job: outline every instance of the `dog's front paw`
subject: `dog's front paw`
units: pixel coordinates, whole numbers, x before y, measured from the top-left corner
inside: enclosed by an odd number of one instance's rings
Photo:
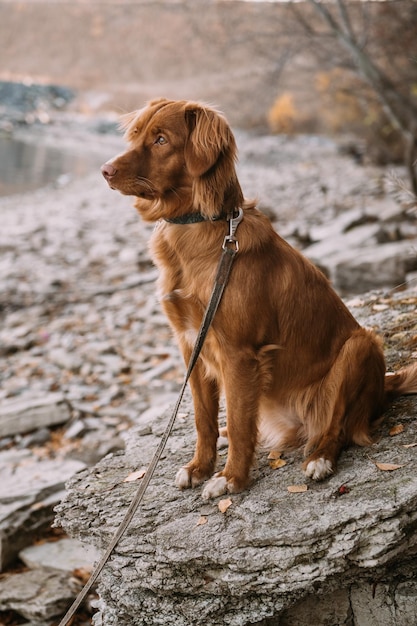
[[[248,486],[249,480],[248,478],[241,479],[234,477],[228,477],[222,471],[213,475],[211,479],[206,484],[202,492],[202,498],[205,499],[215,498],[226,493],[237,493],[243,491]]]
[[[228,487],[227,480],[225,476],[219,474],[215,474],[207,483],[204,488],[202,492],[202,498],[206,500],[212,498],[220,496],[224,494],[228,491]]]
[[[304,471],[307,477],[317,481],[322,480],[331,475],[334,472],[331,461],[322,457],[319,458],[314,460],[308,461],[304,464]]]
[[[175,478],[175,486],[182,490],[184,489],[197,487],[199,485],[207,478],[207,474],[200,472],[195,469],[194,470],[189,466],[182,466],[178,471]]]
[[[187,467],[181,467],[178,471],[175,478],[175,486],[180,489],[184,489],[189,488],[192,486],[191,479],[191,475]]]

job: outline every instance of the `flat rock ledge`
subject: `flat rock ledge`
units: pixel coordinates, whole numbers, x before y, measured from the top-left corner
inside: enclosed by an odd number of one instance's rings
[[[273,470],[266,455],[258,455],[251,488],[244,493],[231,495],[227,511],[218,505],[225,497],[207,502],[201,499],[201,488],[181,492],[174,487],[175,470],[190,459],[195,439],[191,398],[186,396],[164,454],[138,512],[100,577],[98,609],[93,621],[96,626],[146,625],[203,626],[244,626],[252,624],[267,626],[376,626],[382,624],[404,626],[417,623],[417,445],[417,397],[401,398],[388,410],[376,444],[367,448],[352,447],[342,454],[337,473],[320,485],[306,480],[301,470],[301,453],[285,455],[286,465]],[[138,423],[126,436],[126,450],[103,458],[94,468],[84,469],[70,480],[64,501],[57,507],[57,521],[70,535],[102,549],[106,548],[139,484],[124,481],[134,471],[147,466],[168,420],[169,412],[156,417],[151,426]],[[352,310],[361,322],[385,332],[388,365],[395,367],[416,357],[417,329],[416,311],[417,290],[395,294],[376,294],[351,301]],[[227,446],[219,448],[219,466],[225,459]],[[307,490],[295,493],[288,489],[297,486]]]

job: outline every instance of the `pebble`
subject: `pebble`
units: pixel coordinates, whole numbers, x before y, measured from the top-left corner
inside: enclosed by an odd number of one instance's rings
[[[20,573],[3,576],[0,591],[0,611],[13,610],[22,617],[37,624],[42,623],[46,620],[51,624],[51,620],[63,614],[79,588],[79,584],[66,573],[56,569],[46,568],[37,568]]]
[[[30,568],[45,567],[49,567],[64,571],[69,573],[76,569],[81,568],[91,571],[94,565],[100,558],[100,553],[95,547],[84,544],[78,540],[70,538],[64,538],[57,541],[42,543],[28,547],[19,552],[19,558]]]

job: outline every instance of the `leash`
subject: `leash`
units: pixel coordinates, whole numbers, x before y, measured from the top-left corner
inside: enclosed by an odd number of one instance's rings
[[[215,315],[228,280],[233,262],[239,248],[235,235],[237,227],[243,218],[243,211],[240,207],[236,218],[228,217],[229,225],[229,234],[225,236],[222,247],[222,254],[219,261],[212,291],[188,365],[184,381],[170,419],[138,489],[129,505],[124,517],[112,538],[109,545],[91,574],[89,579],[80,592],[60,622],[58,626],[66,626],[88,594],[98,578],[116,546],[130,524],[151,480],[171,432],[189,379],[201,351],[208,331]]]

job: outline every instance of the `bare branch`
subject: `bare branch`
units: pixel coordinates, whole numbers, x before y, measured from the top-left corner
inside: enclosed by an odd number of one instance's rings
[[[335,17],[334,12],[330,10],[329,6],[319,0],[308,0],[327,26],[332,34],[348,52],[356,67],[358,72],[373,90],[387,118],[391,124],[402,136],[405,146],[404,160],[409,174],[414,194],[417,194],[417,108],[412,98],[400,92],[387,73],[381,69],[367,52],[364,45],[366,40],[356,34],[345,0],[335,0],[339,18]],[[310,26],[310,32],[314,32]]]
[[[347,36],[352,40],[356,40],[355,34],[352,27],[349,15],[343,0],[336,0],[340,15],[340,18]]]

